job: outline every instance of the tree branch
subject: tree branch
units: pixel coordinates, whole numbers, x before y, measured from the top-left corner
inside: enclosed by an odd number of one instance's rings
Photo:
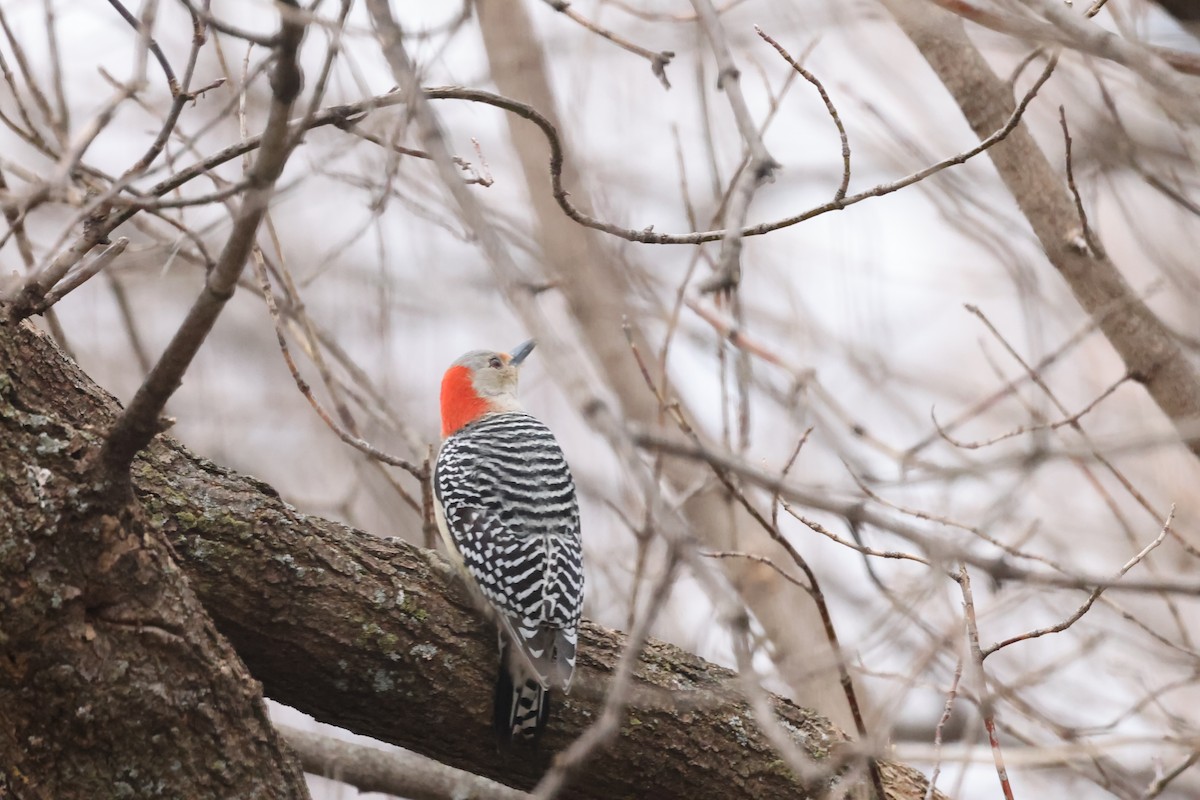
[[[741,279],[742,232],[754,194],[763,183],[770,181],[780,165],[768,152],[751,114],[740,85],[740,72],[735,63],[724,27],[711,0],[692,0],[700,25],[709,41],[719,69],[717,86],[725,93],[748,154],[747,166],[736,178],[725,209],[724,224],[727,233],[723,236],[718,263],[714,275],[700,284],[700,290],[705,293],[727,294],[737,290]]]
[[[204,288],[165,350],[108,436],[101,458],[101,467],[107,477],[117,479],[123,475],[133,457],[159,430],[159,416],[167,401],[181,383],[183,376],[234,290],[255,240],[257,231],[294,143],[289,134],[289,115],[301,88],[302,79],[298,62],[298,51],[306,27],[294,14],[284,13],[276,43],[276,61],[271,79],[272,93],[269,114],[258,157],[248,175],[248,184],[227,241],[215,266],[207,276]],[[295,8],[295,0],[284,3]]]
[[[1018,125],[1006,139],[988,150],[988,155],[1033,230],[1052,265],[1064,279],[1087,314],[1098,315],[1100,328],[1122,359],[1132,378],[1145,386],[1152,399],[1174,424],[1193,454],[1200,457],[1200,439],[1186,429],[1200,419],[1200,373],[1184,353],[1174,335],[1135,293],[1115,264],[1104,254],[1091,250],[1084,236],[1074,202],[1061,175],[1054,169],[1026,126]],[[990,131],[1011,115],[1015,105],[1009,86],[995,74],[952,14],[913,0],[884,0],[886,6],[958,103],[970,127],[978,133]]]
[[[624,635],[587,622],[582,626],[579,665],[572,695],[556,699],[550,728],[536,752],[499,752],[489,730],[495,658],[493,630],[476,616],[469,597],[454,584],[448,565],[438,555],[297,512],[266,485],[195,456],[162,435],[134,459],[133,486],[154,528],[167,534],[190,585],[269,696],[328,722],[398,745],[462,769],[523,788],[533,787],[553,759],[601,713],[606,689],[626,644]],[[758,729],[752,711],[737,694],[736,675],[667,644],[651,640],[635,670],[628,715],[615,742],[584,767],[574,788],[578,797],[643,796],[652,789],[658,797],[723,798],[736,794],[767,799],[806,796]],[[69,429],[94,430],[110,423],[119,411],[117,404],[27,323],[0,325],[0,346],[11,336],[26,355],[0,372],[42,406],[30,409]],[[827,720],[774,696],[770,706],[801,749],[818,764],[837,765],[849,742]],[[891,798],[923,797],[925,782],[913,769],[882,761],[883,780]],[[47,374],[62,375],[77,391],[35,393]],[[18,491],[10,484],[1,484],[0,491]]]
[[[456,769],[408,751],[387,751],[382,749],[331,738],[320,734],[278,725],[281,734],[297,754],[306,772],[331,778],[352,785],[361,792],[379,792],[403,797],[409,800],[444,800],[451,797],[480,798],[487,800],[529,800],[530,795],[465,771]]]

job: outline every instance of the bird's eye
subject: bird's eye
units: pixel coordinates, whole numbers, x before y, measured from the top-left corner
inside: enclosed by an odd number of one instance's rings
[[[500,369],[503,365],[503,364],[500,358],[496,356],[492,356],[489,361],[489,366],[494,369]]]

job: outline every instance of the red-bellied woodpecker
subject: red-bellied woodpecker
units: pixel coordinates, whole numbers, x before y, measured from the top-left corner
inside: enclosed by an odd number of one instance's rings
[[[436,462],[433,485],[437,524],[452,559],[486,602],[486,609],[497,619],[501,661],[495,696],[494,723],[502,739],[537,736],[547,721],[550,687],[569,691],[575,664],[577,633],[583,598],[583,575],[579,512],[572,476],[560,447],[547,426],[523,411],[517,397],[518,369],[535,345],[531,340],[515,348],[511,354],[476,350],[459,357],[445,373],[441,387],[442,446]]]

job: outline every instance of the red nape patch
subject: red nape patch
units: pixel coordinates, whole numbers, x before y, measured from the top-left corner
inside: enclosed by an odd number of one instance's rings
[[[466,366],[458,365],[447,370],[442,380],[440,397],[442,425],[442,437],[448,436],[486,413],[488,409],[487,401],[478,396],[472,382],[471,372]]]

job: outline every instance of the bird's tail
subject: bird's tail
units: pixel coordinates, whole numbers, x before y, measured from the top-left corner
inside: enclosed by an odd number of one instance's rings
[[[511,646],[504,636],[500,636],[501,657],[494,697],[494,724],[497,734],[504,743],[515,739],[534,740],[544,728],[548,718],[550,702],[550,693],[536,676],[530,676],[519,658],[513,658],[509,650]]]

